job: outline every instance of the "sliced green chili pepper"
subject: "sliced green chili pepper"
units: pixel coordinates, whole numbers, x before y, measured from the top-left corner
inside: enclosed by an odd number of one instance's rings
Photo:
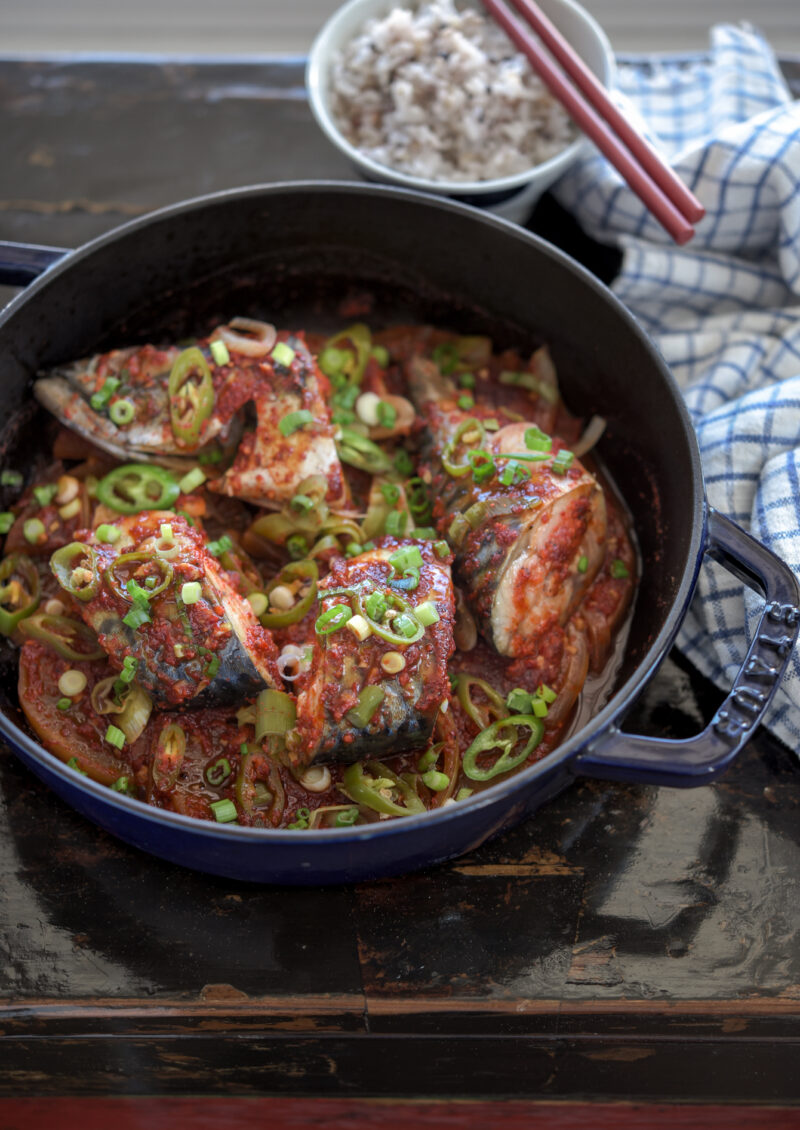
[[[475,441],[481,448],[485,440],[485,430],[481,421],[476,418],[471,418],[459,424],[453,436],[443,450],[442,459],[442,464],[446,472],[453,477],[462,477],[470,473],[472,467],[468,457],[463,463],[455,462],[453,457],[459,444],[465,436],[475,433],[476,437]]]
[[[212,415],[215,400],[212,376],[207,362],[201,350],[196,347],[190,347],[178,355],[173,364],[170,374],[168,386],[171,424],[176,440],[187,446],[197,445],[203,423]],[[191,379],[199,375],[199,380]]]
[[[371,761],[366,764],[356,763],[348,767],[343,774],[343,782],[344,790],[351,800],[380,813],[392,816],[406,816],[425,812],[425,806],[412,787],[398,776],[383,763]],[[390,796],[384,795],[388,791]]]
[[[97,483],[96,492],[98,501],[121,513],[132,514],[151,509],[169,509],[180,495],[180,487],[173,475],[157,465],[133,463],[117,467]]]
[[[267,754],[260,750],[243,753],[235,786],[236,805],[240,810],[252,818],[260,814],[269,815],[271,823],[277,826],[280,821],[285,805],[285,791],[278,771]]]
[[[103,658],[105,653],[98,643],[95,633],[84,622],[63,616],[36,613],[20,622],[19,630],[26,638],[35,639],[47,644],[61,656],[71,661],[89,661]]]
[[[9,637],[20,623],[35,612],[40,600],[40,582],[38,572],[30,558],[22,554],[13,554],[3,559],[0,565],[0,632]]]
[[[487,716],[493,715],[496,720],[507,718],[508,710],[503,696],[484,680],[465,672],[457,674],[455,687],[461,706],[473,722],[482,730],[487,726]],[[483,708],[472,700],[471,692],[473,687],[477,687],[488,700],[488,705]]]
[[[473,780],[486,781],[507,772],[521,765],[540,742],[543,734],[543,722],[533,715],[515,715],[497,721],[481,732],[463,754],[462,767],[466,776]],[[479,756],[490,753],[493,749],[503,751],[490,766],[483,768],[478,765]],[[521,750],[514,751],[522,739],[518,731],[526,728],[530,730],[530,737]],[[506,739],[499,737],[501,730],[509,727],[513,729],[515,735]]]
[[[72,596],[83,602],[91,600],[99,591],[101,580],[97,553],[94,548],[81,542],[75,541],[55,551],[50,560],[50,568],[63,589]]]
[[[184,759],[186,747],[186,737],[185,732],[181,726],[175,723],[171,723],[163,728],[159,736],[151,768],[153,782],[156,788],[162,791],[168,791],[176,784]]]
[[[362,323],[356,323],[335,334],[324,343],[319,355],[320,368],[329,377],[343,379],[354,385],[360,385],[372,348],[371,333],[368,326]]]
[[[317,634],[327,636],[343,628],[353,615],[352,610],[349,605],[339,603],[328,609],[319,616],[315,623],[315,630]]]
[[[424,627],[417,618],[412,607],[401,597],[394,593],[381,594],[387,606],[379,619],[375,615],[382,607],[371,600],[373,593],[365,597],[362,593],[356,592],[355,597],[357,612],[366,618],[373,632],[387,642],[407,646],[418,641],[424,634]],[[386,612],[392,608],[399,614],[386,621]],[[373,608],[373,615],[370,614],[369,608]],[[394,631],[395,624],[399,630]]]
[[[300,560],[289,563],[264,591],[267,599],[273,590],[279,586],[298,580],[310,582],[308,590],[291,608],[284,611],[267,611],[260,616],[261,625],[268,628],[281,628],[300,621],[310,609],[317,598],[318,565],[312,560]]]
[[[336,442],[337,449],[340,459],[349,464],[372,474],[381,474],[392,470],[392,461],[378,445],[350,427],[342,426],[339,430],[339,437]]]
[[[145,601],[149,602],[156,596],[165,591],[173,579],[173,565],[161,556],[142,551],[119,555],[105,570],[105,580],[116,594],[126,600],[137,604]],[[145,567],[145,573],[140,576],[146,588],[134,581],[133,574],[138,573]],[[151,588],[148,583],[152,577],[155,582]],[[135,588],[131,589],[131,581],[135,582]],[[141,593],[141,600],[136,599]],[[143,602],[141,607],[147,607]]]

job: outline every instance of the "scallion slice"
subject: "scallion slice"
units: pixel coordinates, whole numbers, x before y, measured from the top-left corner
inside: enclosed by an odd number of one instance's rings
[[[301,409],[289,413],[280,420],[278,426],[281,433],[284,437],[288,437],[312,422],[314,418],[312,413],[307,409]]]
[[[290,366],[296,355],[295,351],[285,342],[278,342],[272,351],[271,356],[275,363],[286,368]]]
[[[417,606],[414,610],[415,616],[424,627],[428,627],[438,622],[440,618],[436,605],[431,601],[427,601]]]
[[[202,485],[206,480],[206,476],[200,467],[195,467],[185,475],[179,482],[179,486],[181,493],[188,494],[192,492]]]
[[[237,821],[237,811],[234,803],[229,797],[210,803],[210,808],[214,815],[216,821],[220,823],[231,823]]]
[[[225,342],[219,339],[216,339],[210,343],[210,350],[212,358],[217,366],[223,366],[230,363],[230,355]]]
[[[123,731],[113,724],[109,724],[105,736],[105,741],[121,750],[125,744],[125,735]]]
[[[348,711],[345,717],[353,726],[360,729],[366,727],[384,700],[386,690],[381,686],[370,685],[365,687],[360,694],[357,706]]]

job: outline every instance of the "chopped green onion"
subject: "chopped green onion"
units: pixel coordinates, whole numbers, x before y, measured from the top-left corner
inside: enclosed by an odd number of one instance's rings
[[[146,623],[150,623],[151,618],[148,610],[140,607],[134,607],[122,618],[122,622],[131,629],[135,631]]]
[[[396,408],[391,403],[381,400],[377,405],[376,410],[378,426],[389,429],[395,426],[397,415]]]
[[[114,402],[109,409],[109,416],[112,422],[118,426],[123,426],[131,422],[135,418],[136,410],[133,401],[127,398],[123,398]]]
[[[93,394],[90,398],[90,405],[93,410],[98,412],[105,408],[109,402],[112,396],[120,386],[121,382],[119,378],[111,377],[105,380],[101,390]]]
[[[542,452],[549,452],[552,447],[552,439],[544,432],[536,426],[532,426],[525,431],[524,436],[525,445],[528,450]]]
[[[610,570],[612,578],[621,579],[629,576],[629,571],[623,561],[619,559],[615,559],[612,563]]]
[[[414,610],[415,616],[424,627],[428,627],[438,622],[440,618],[436,605],[432,601],[427,601],[417,606]]]
[[[202,485],[206,480],[206,475],[199,467],[195,467],[185,475],[179,482],[179,486],[181,493],[188,494],[192,492]]]
[[[231,823],[236,821],[237,817],[237,811],[234,803],[230,798],[226,798],[211,803],[210,807],[217,822],[222,823]]]
[[[315,508],[316,504],[313,498],[304,494],[300,493],[294,495],[289,502],[290,508],[301,514],[306,514]]]
[[[535,717],[542,718],[546,717],[548,713],[548,704],[541,698],[532,699],[531,706],[532,712]]]
[[[438,557],[444,557],[448,556],[450,552],[450,548],[448,544],[445,540],[439,540],[434,543],[434,551]]]
[[[160,523],[160,538],[166,542],[171,542],[174,540],[174,536],[172,526],[168,523]]]
[[[278,426],[281,433],[284,437],[288,437],[308,424],[312,422],[314,418],[312,413],[307,409],[302,409],[289,413],[280,420]]]
[[[500,427],[498,419],[493,417],[488,419],[483,420],[484,428],[488,431],[498,431]]]
[[[330,377],[341,373],[348,359],[348,353],[332,346],[330,346],[322,350],[319,356],[318,361],[320,367],[325,374]]]
[[[422,774],[422,780],[425,785],[433,791],[439,792],[444,790],[450,785],[450,779],[445,773],[432,769]]]
[[[104,523],[97,527],[96,534],[97,540],[103,543],[113,544],[121,537],[121,531],[117,526]]]
[[[433,349],[431,354],[431,358],[436,364],[442,374],[448,375],[454,371],[459,361],[458,349],[454,342],[442,342]]]
[[[505,486],[509,486],[517,484],[530,477],[530,472],[521,464],[513,460],[508,462],[502,470],[499,475],[500,482]]]
[[[221,661],[217,655],[213,655],[208,662],[206,669],[206,676],[210,679],[214,679],[218,673],[221,665]]]
[[[255,735],[255,740],[260,743],[266,735],[271,735],[283,736],[294,727],[296,719],[296,709],[294,701],[288,694],[271,688],[267,688],[259,693],[256,704]]]
[[[462,801],[466,799],[473,794],[474,790],[470,788],[466,787],[461,787],[455,797],[456,801]]]
[[[342,628],[351,618],[353,614],[352,610],[349,605],[341,604],[337,604],[320,615],[315,622],[315,631],[321,635],[328,635]]]
[[[37,518],[26,519],[23,525],[23,534],[26,541],[30,544],[35,544],[42,539],[45,534],[45,527],[41,520]]]
[[[136,791],[134,782],[131,777],[124,775],[116,779],[111,785],[112,790],[131,796],[135,796]]]
[[[351,558],[360,555],[363,551],[363,546],[356,542],[349,542],[345,548],[345,553],[346,557]]]
[[[300,534],[293,534],[286,540],[286,548],[289,555],[292,560],[300,560],[306,557],[308,553],[308,542],[304,536]]]
[[[410,547],[406,546],[394,552],[389,558],[389,563],[397,574],[401,574],[407,569],[411,567],[421,567],[423,564],[423,559],[420,551],[417,546]]]
[[[16,470],[7,469],[0,472],[0,486],[18,488],[22,486],[24,480],[22,473]]]
[[[544,700],[546,703],[551,704],[557,697],[557,693],[547,685],[541,684],[537,689],[536,696]]]
[[[384,529],[387,535],[395,537],[402,537],[405,531],[408,521],[408,512],[393,510],[386,516]]]
[[[466,371],[459,374],[458,379],[460,386],[464,388],[474,388],[476,383],[474,375],[470,372]]]
[[[335,819],[335,826],[342,827],[352,826],[358,818],[359,812],[358,807],[352,807],[338,812]]]
[[[258,592],[248,594],[247,599],[256,617],[261,617],[267,611],[268,605],[268,598],[264,593]]]
[[[105,736],[105,741],[121,750],[125,743],[125,735],[123,731],[111,723],[107,729]]]
[[[192,581],[183,583],[181,590],[181,598],[186,605],[191,605],[196,603],[201,599],[202,593],[202,585],[197,581]]]
[[[7,534],[13,525],[15,520],[14,514],[10,512],[0,512],[0,534],[4,535]]]
[[[394,506],[400,498],[400,488],[394,483],[385,482],[380,485],[381,494],[388,505]]]
[[[413,527],[410,536],[418,540],[434,540],[438,534],[435,528],[427,526]]]
[[[215,557],[220,557],[225,553],[229,552],[233,547],[232,539],[228,535],[224,535],[217,540],[209,542],[207,546],[209,553]]]
[[[230,355],[225,342],[219,339],[216,339],[210,343],[210,351],[214,361],[217,366],[223,366],[230,363]]]
[[[365,608],[369,617],[374,621],[380,622],[388,609],[388,604],[386,599],[382,593],[373,590],[365,600]]]
[[[577,565],[577,569],[579,573],[584,574],[587,572],[588,566],[588,558],[586,555],[582,555],[578,560]]]
[[[285,342],[278,342],[272,351],[271,356],[276,363],[286,368],[290,366],[296,355],[295,351]]]
[[[211,464],[215,464],[221,462],[222,458],[222,453],[218,448],[214,448],[208,451],[202,451],[197,454],[197,458],[198,462],[204,465]]]
[[[530,693],[521,688],[516,688],[508,694],[506,701],[506,705],[513,714],[522,715],[529,714],[533,697]]]
[[[58,700],[57,705],[58,710],[63,712],[68,710],[72,705],[72,699],[68,697],[63,697]]]
[[[563,449],[556,455],[552,465],[552,472],[563,476],[573,463],[575,457],[573,452]]]
[[[442,743],[436,743],[427,749],[418,759],[417,768],[420,773],[426,772],[435,766],[435,764],[441,751]]]
[[[362,728],[366,727],[384,700],[386,690],[381,686],[370,686],[364,688],[361,692],[358,703],[355,707],[348,711],[345,717],[355,728]]]
[[[67,766],[80,774],[86,776],[86,772],[80,767],[76,757],[72,756],[66,763]]]
[[[458,407],[463,410],[469,410],[473,408],[475,404],[474,398],[468,394],[464,394],[458,398],[457,403]]]
[[[414,464],[408,452],[401,448],[395,453],[393,461],[395,469],[401,476],[406,477],[412,474],[414,470]]]
[[[58,486],[54,484],[35,486],[32,492],[39,506],[44,507],[50,504],[58,491]]]
[[[403,613],[401,613],[392,620],[392,630],[409,639],[417,634],[417,626],[411,618]]]
[[[370,356],[383,368],[387,368],[389,364],[390,358],[389,353],[387,348],[381,345],[374,345],[371,350]]]
[[[138,662],[134,656],[126,656],[123,660],[123,667],[120,673],[119,678],[123,683],[128,684],[134,680],[137,672]]]

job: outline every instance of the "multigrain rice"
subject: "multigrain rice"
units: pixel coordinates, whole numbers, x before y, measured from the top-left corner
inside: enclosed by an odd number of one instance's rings
[[[557,154],[576,137],[569,118],[503,31],[483,13],[468,6],[458,10],[452,0],[432,0],[414,9],[394,8],[385,18],[373,19],[331,60],[331,114],[348,141],[372,160],[406,174],[435,181],[471,182],[489,180],[521,173]]]

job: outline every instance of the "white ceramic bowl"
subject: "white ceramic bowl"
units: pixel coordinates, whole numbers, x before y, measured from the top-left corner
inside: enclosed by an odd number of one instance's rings
[[[590,143],[582,135],[549,160],[514,175],[476,182],[434,181],[410,175],[375,162],[347,141],[338,128],[329,110],[331,57],[360,31],[370,18],[386,16],[394,7],[413,7],[411,0],[348,0],[325,24],[314,41],[308,58],[306,85],[311,108],[319,125],[330,141],[352,161],[366,180],[404,186],[432,194],[449,196],[489,210],[515,222],[522,222],[528,215],[536,199],[584,153]],[[612,82],[614,71],[614,56],[609,42],[603,30],[588,12],[573,0],[538,0],[541,7],[606,87]]]

